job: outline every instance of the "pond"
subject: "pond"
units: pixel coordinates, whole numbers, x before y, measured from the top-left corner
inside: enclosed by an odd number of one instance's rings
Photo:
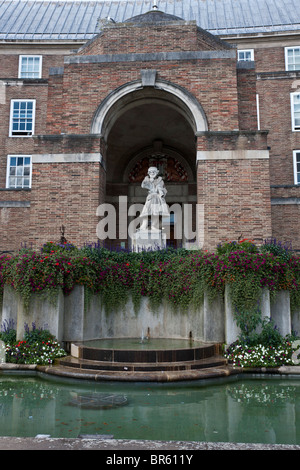
[[[107,435],[119,439],[172,440],[211,442],[264,443],[273,444],[300,444],[300,380],[295,377],[282,378],[274,376],[250,376],[246,378],[238,376],[222,379],[176,383],[150,383],[94,382],[56,378],[40,374],[19,375],[9,372],[0,375],[0,436],[33,437],[41,434],[59,438],[65,437],[72,438],[89,434]]]

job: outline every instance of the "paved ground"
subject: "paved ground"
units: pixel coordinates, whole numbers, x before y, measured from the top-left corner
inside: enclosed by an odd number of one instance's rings
[[[186,442],[176,441],[166,442],[156,441],[101,439],[81,438],[73,439],[33,438],[0,437],[0,450],[94,450],[111,451],[122,454],[123,451],[134,451],[133,455],[137,455],[139,451],[150,451],[154,454],[167,451],[179,451],[179,455],[186,451],[191,451],[190,453],[209,450],[212,451],[240,451],[244,450],[249,451],[266,450],[273,451],[282,450],[289,451],[293,450],[300,451],[300,445],[279,445],[249,444],[227,443]],[[108,455],[106,451],[105,455]]]

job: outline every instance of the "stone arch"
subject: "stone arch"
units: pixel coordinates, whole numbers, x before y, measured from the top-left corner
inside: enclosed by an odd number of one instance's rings
[[[168,176],[167,181],[167,203],[171,206],[176,206],[190,205],[194,211],[196,200],[196,133],[207,130],[207,120],[202,108],[193,95],[186,90],[169,82],[161,80],[156,80],[156,72],[151,70],[141,72],[141,80],[134,81],[123,85],[109,94],[96,111],[91,126],[91,133],[101,135],[104,155],[106,174],[104,192],[104,197],[106,202],[115,206],[117,215],[121,209],[119,205],[119,196],[127,197],[128,206],[135,204],[145,204],[145,193],[138,180],[130,180],[128,176],[133,167],[143,158],[158,159],[161,166]],[[175,215],[169,222],[170,231],[169,244],[182,243],[174,237],[175,221]],[[122,237],[120,243],[131,243]],[[183,224],[178,217],[179,224]],[[184,174],[184,178],[179,178]]]
[[[123,85],[112,92],[102,102],[96,111],[91,126],[91,134],[101,134],[105,141],[106,141],[110,131],[116,120],[122,113],[128,110],[132,107],[136,106],[137,102],[141,102],[144,100],[161,100],[168,104],[168,106],[173,107],[183,115],[189,121],[194,133],[208,130],[208,123],[203,108],[193,95],[182,87],[164,80],[156,80],[154,86],[143,86],[143,80],[137,80]]]

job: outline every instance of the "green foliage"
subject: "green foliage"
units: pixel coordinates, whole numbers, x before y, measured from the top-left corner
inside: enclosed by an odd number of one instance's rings
[[[253,241],[246,239],[242,239],[244,240],[226,242],[217,246],[217,254],[220,255],[226,255],[232,252],[239,251],[244,251],[250,253],[256,253],[259,251],[256,245],[255,245]]]
[[[42,253],[46,253],[51,254],[59,252],[66,253],[73,253],[79,249],[73,244],[71,243],[60,243],[48,242],[43,245],[43,246],[41,250]]]
[[[34,324],[32,324],[32,330],[29,329],[28,325],[25,325],[25,332],[23,340],[19,341],[16,340],[16,331],[11,328],[9,330],[11,334],[2,337],[6,345],[6,362],[20,364],[31,364],[48,365],[53,363],[55,359],[66,355],[65,351],[61,347],[54,336],[47,330],[36,328]]]
[[[263,253],[271,253],[275,256],[279,257],[280,258],[284,261],[289,261],[293,256],[293,254],[291,250],[291,245],[289,244],[283,244],[275,239],[268,239],[270,240],[265,240],[265,241],[260,250]]]
[[[251,346],[246,344],[237,342],[230,346],[225,353],[225,357],[232,363],[234,367],[251,368],[259,368],[263,367],[272,368],[279,367],[283,365],[293,365],[292,356],[295,350],[292,345],[292,343],[288,340],[283,339],[282,343],[276,347],[270,346],[267,347],[259,343]]]
[[[268,289],[273,296],[282,289],[290,292],[292,309],[300,308],[300,258],[292,254],[287,260],[266,251],[262,253],[246,239],[238,243],[228,243],[218,247],[217,253],[210,253],[199,250],[170,249],[136,253],[108,250],[99,246],[87,246],[81,249],[66,245],[45,244],[41,251],[21,250],[16,256],[0,258],[0,293],[5,283],[11,286],[22,296],[25,307],[29,308],[30,298],[33,293],[45,296],[51,300],[56,298],[58,290],[62,290],[66,296],[78,285],[84,286],[87,298],[96,295],[100,296],[108,312],[125,306],[130,295],[137,309],[143,296],[148,296],[154,308],[162,302],[168,302],[176,309],[185,310],[199,306],[205,292],[210,299],[224,295],[225,285],[230,291],[231,300],[236,311],[236,319],[247,329],[251,328],[257,313],[257,302],[264,288]],[[234,249],[237,245],[239,250]]]
[[[257,322],[256,327],[260,325],[259,331],[253,329],[250,331],[242,331],[237,341],[230,345],[226,351],[225,356],[234,366],[243,367],[279,367],[282,365],[293,365],[292,355],[296,349],[293,346],[293,341],[298,338],[293,335],[282,336],[274,323],[273,319],[265,318]]]
[[[136,253],[108,250],[99,246],[86,246],[80,249],[71,244],[60,244],[46,243],[40,251],[22,250],[15,256],[0,256],[0,296],[5,284],[10,285],[22,296],[25,307],[29,307],[32,294],[44,295],[51,300],[57,298],[57,292],[61,289],[66,296],[78,285],[84,286],[87,299],[92,295],[98,295],[106,309],[107,313],[119,308],[124,308],[129,297],[133,299],[134,304],[137,309],[143,297],[149,298],[154,309],[163,302],[167,302],[175,309],[182,312],[198,307],[206,293],[210,300],[224,295],[225,287],[229,290],[231,301],[235,310],[235,319],[242,332],[240,337],[238,347],[260,346],[269,348],[286,347],[287,339],[283,340],[274,326],[262,320],[258,302],[263,290],[267,288],[272,296],[281,290],[289,290],[292,310],[300,309],[300,258],[282,248],[278,243],[266,243],[260,250],[249,240],[219,244],[216,253],[208,253],[200,250],[196,251],[168,249]],[[38,350],[44,361],[52,361],[55,354],[63,354],[54,339],[47,331],[33,328],[31,332],[27,331],[23,342],[15,343],[14,329],[5,324],[0,335],[14,349],[10,351],[10,360],[16,361],[29,360],[36,360]],[[261,333],[257,333],[257,326],[261,326]],[[48,352],[44,355],[45,347]]]
[[[37,342],[50,342],[55,340],[55,337],[47,329],[37,328],[35,324],[33,322],[32,324],[32,331],[26,323],[25,327],[24,340],[25,340],[27,344],[33,344]]]
[[[8,343],[10,344],[16,341],[16,331],[14,327],[14,322],[11,320],[4,320],[4,321],[1,326],[0,339],[1,340],[5,343],[7,344]]]
[[[253,336],[254,332],[261,322],[261,312],[259,307],[249,310],[235,310],[234,317],[238,327],[240,328],[243,338],[249,338]]]

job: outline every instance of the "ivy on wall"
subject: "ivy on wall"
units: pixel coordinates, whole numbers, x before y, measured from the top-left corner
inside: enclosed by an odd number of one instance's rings
[[[0,294],[6,284],[10,285],[22,296],[25,307],[29,306],[30,298],[33,293],[47,296],[54,299],[61,288],[66,296],[78,285],[84,286],[88,295],[100,295],[108,312],[125,305],[130,295],[137,307],[142,297],[147,295],[154,307],[164,300],[182,311],[198,306],[206,292],[210,299],[224,294],[225,284],[229,287],[232,302],[238,312],[255,312],[257,301],[262,289],[268,288],[272,297],[281,290],[289,290],[292,310],[300,309],[300,258],[288,250],[279,246],[273,241],[258,249],[251,241],[244,241],[226,243],[217,247],[215,254],[202,251],[190,251],[183,249],[169,249],[137,253],[111,251],[97,246],[84,247],[80,249],[71,244],[46,243],[39,252],[26,249],[21,250],[14,256],[0,256]]]

